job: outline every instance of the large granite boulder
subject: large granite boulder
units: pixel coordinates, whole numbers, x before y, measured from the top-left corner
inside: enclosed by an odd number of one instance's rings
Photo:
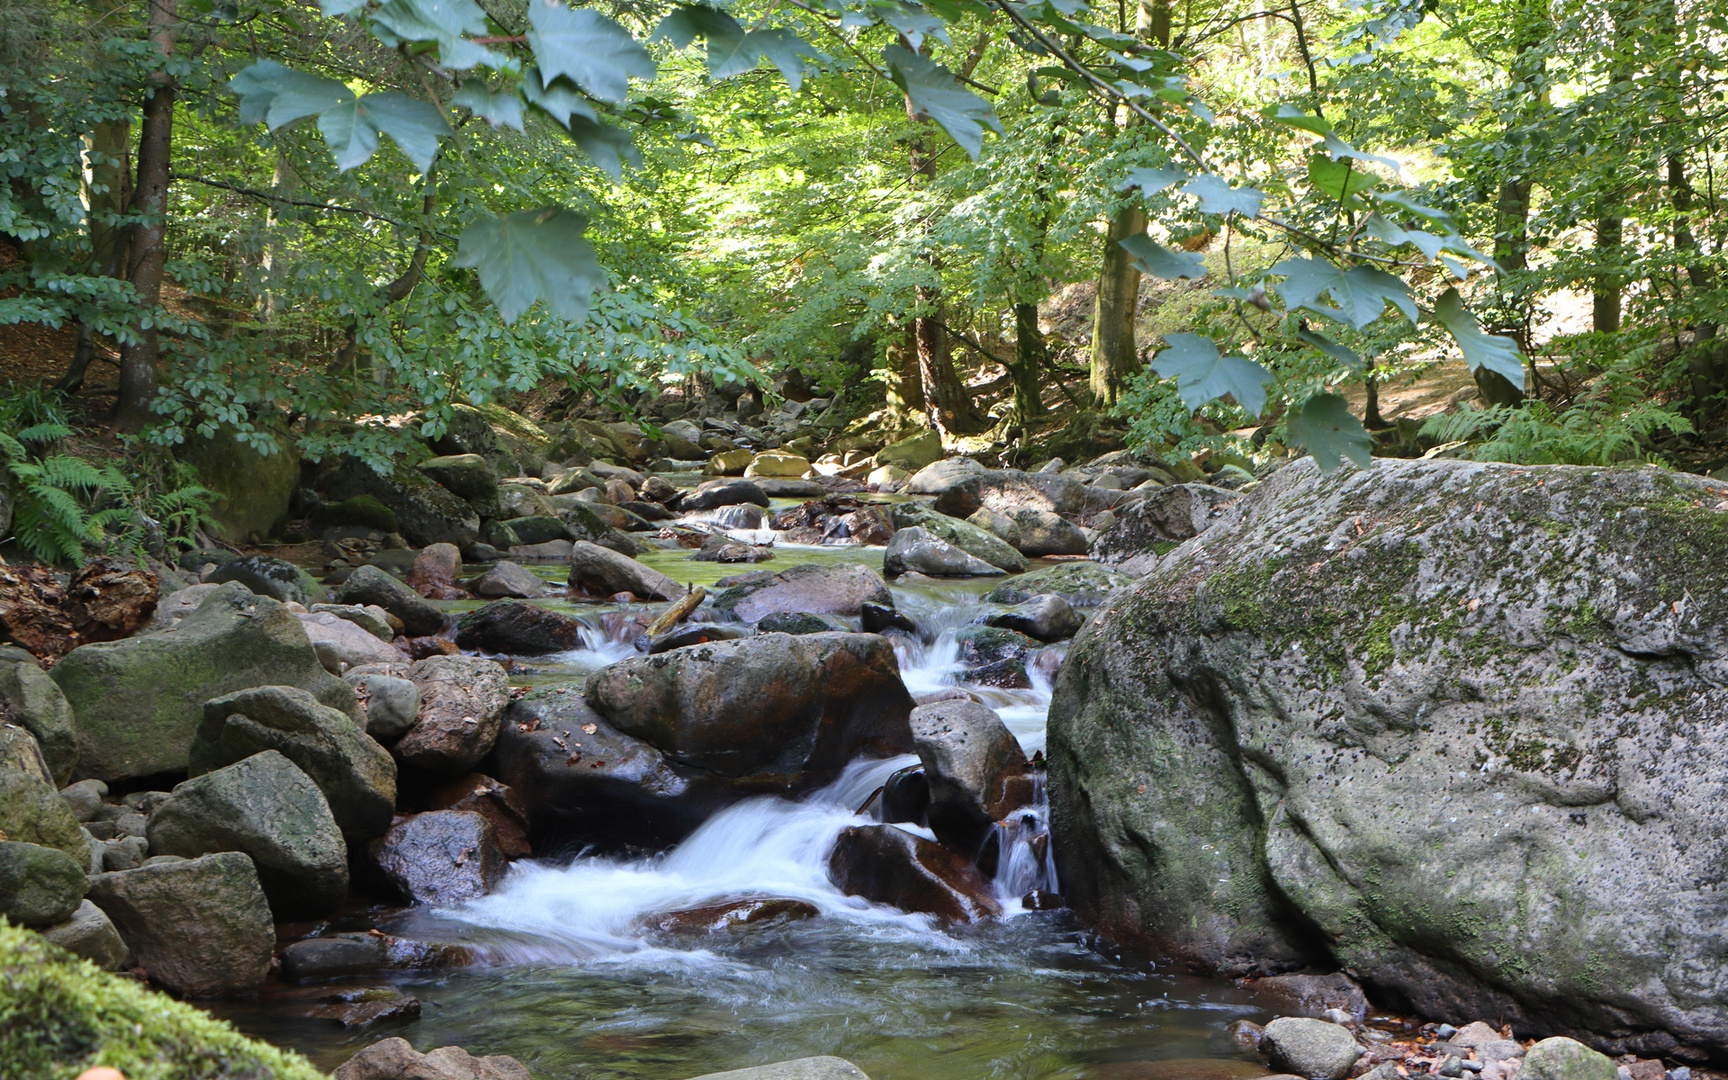
[[[1281,470],[1093,616],[1063,663],[1050,712],[1051,810],[1064,895],[1105,933],[1212,971],[1290,968],[1312,961],[1353,971],[1367,987],[1433,1018],[1502,1017],[1522,1035],[1565,1032],[1603,1049],[1655,1056],[1728,1052],[1728,972],[1718,960],[1722,908],[1713,882],[1728,859],[1728,740],[1728,484],[1649,468],[1520,467],[1450,461],[1383,461],[1323,478],[1310,461]]]
[[[377,607],[401,620],[406,635],[412,637],[434,635],[443,629],[446,619],[443,612],[402,581],[380,568],[369,564],[356,567],[349,576],[333,593],[333,599],[340,604]]]
[[[1031,473],[1014,470],[988,470],[967,459],[951,459],[937,462],[921,470],[909,480],[905,489],[908,494],[935,496],[934,509],[940,513],[964,519],[984,507],[1010,514],[1020,510],[1041,510],[1065,515],[1083,513],[1092,508],[1094,501],[1088,488],[1073,478],[1057,474]]]
[[[859,615],[867,602],[893,607],[892,595],[881,574],[863,564],[853,563],[822,565],[806,563],[778,573],[761,572],[722,591],[713,599],[716,612],[746,621],[754,621],[771,614],[783,612],[816,614]]]
[[[434,656],[413,664],[406,675],[419,690],[420,702],[417,722],[392,747],[396,756],[428,777],[441,778],[465,774],[489,752],[498,735],[503,714],[511,698],[506,669],[490,659],[462,656]]]
[[[75,648],[51,673],[77,718],[78,752],[76,775],[110,782],[187,771],[191,746],[206,700],[265,684],[293,686],[343,715],[358,715],[358,705],[350,686],[324,669],[299,620],[281,603],[254,594],[236,581],[217,587],[194,612],[163,632]]]
[[[956,577],[1001,576],[1005,571],[928,532],[919,526],[898,529],[889,541],[884,552],[884,573],[891,578],[908,573],[917,573],[933,577]]]
[[[345,837],[366,840],[388,829],[393,813],[397,786],[397,767],[389,752],[371,738],[351,716],[321,704],[303,690],[286,686],[262,686],[207,701],[189,756],[189,772],[196,777],[269,750],[277,750],[317,784]]]
[[[989,827],[1017,805],[1010,783],[1026,772],[1026,754],[994,709],[971,700],[944,700],[916,707],[909,717],[914,741],[929,787],[928,821],[940,840],[959,850],[971,850]]]
[[[178,785],[149,817],[146,834],[151,854],[190,857],[225,851],[240,851],[251,858],[277,921],[320,916],[333,912],[345,898],[349,879],[346,843],[324,796],[310,777],[279,751],[268,750]]]
[[[90,880],[90,898],[112,921],[129,948],[134,965],[143,969],[154,981],[181,995],[197,997],[248,992],[262,983],[269,969],[275,940],[270,910],[251,861],[244,853],[228,852],[95,875]]]
[[[931,510],[917,503],[894,504],[890,513],[893,527],[898,530],[916,527],[1007,573],[1021,573],[1029,567],[1028,561],[1011,543],[989,530],[969,521],[963,521]]]
[[[372,842],[371,850],[383,872],[404,898],[414,903],[448,906],[483,897],[501,881],[508,864],[497,843],[492,823],[480,812],[464,810],[437,810],[399,818],[387,833]]]
[[[1197,483],[1187,483],[1149,491],[1143,500],[1116,510],[1116,524],[1100,533],[1093,545],[1092,554],[1098,561],[1125,574],[1138,575],[1154,567],[1161,556],[1212,526],[1243,497],[1239,492]]]
[[[624,660],[593,674],[586,684],[586,700],[619,731],[654,746],[675,762],[728,778],[750,777],[761,790],[793,794],[829,781],[856,756],[890,756],[913,748],[907,719],[913,707],[890,642],[875,634],[830,633],[803,635],[767,634],[740,640],[695,645],[645,657]]]
[[[249,441],[267,436],[273,445],[264,452],[252,441],[241,442],[233,428],[224,425],[211,435],[196,434],[178,449],[178,454],[197,469],[198,484],[215,494],[210,511],[220,536],[237,544],[277,536],[288,524],[291,500],[300,483],[300,452],[279,417],[257,419],[251,426]]]
[[[889,824],[847,827],[837,838],[828,863],[829,876],[842,892],[909,911],[930,914],[946,922],[969,923],[1001,914],[1001,907],[991,894],[990,886],[970,860],[928,840]]]
[[[1061,596],[1073,607],[1094,608],[1113,591],[1131,582],[1132,578],[1092,562],[1074,561],[1038,569],[1013,577],[984,596],[985,602],[1014,605],[1044,594]]]
[[[624,591],[646,599],[659,600],[677,599],[685,594],[685,589],[668,576],[645,565],[630,556],[594,543],[579,541],[573,545],[570,557],[569,586],[596,596],[609,596]]]
[[[28,661],[0,662],[0,722],[23,728],[35,737],[46,768],[55,783],[62,786],[70,781],[77,758],[77,741],[72,709],[58,685],[37,664]]]
[[[533,656],[565,651],[580,647],[583,624],[578,620],[523,599],[506,599],[495,601],[465,614],[458,620],[454,637],[458,648],[494,654]]]
[[[480,519],[473,507],[464,499],[415,469],[404,467],[387,476],[356,460],[349,460],[340,465],[324,479],[329,500],[336,502],[364,495],[372,497],[395,513],[402,536],[417,548],[438,543],[451,543],[464,550],[478,539]]]

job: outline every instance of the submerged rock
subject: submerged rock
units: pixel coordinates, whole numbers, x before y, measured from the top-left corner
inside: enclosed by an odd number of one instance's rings
[[[791,1060],[723,1072],[704,1074],[690,1080],[871,1080],[868,1076],[854,1064],[841,1058],[829,1056],[819,1056]]]
[[[650,927],[663,933],[682,934],[703,934],[738,930],[751,927],[780,924],[817,917],[820,911],[810,902],[784,898],[751,898],[742,900],[650,915],[643,920]]]
[[[1113,598],[1075,641],[1056,683],[1049,734],[1053,826],[1063,891],[1077,911],[1109,934],[1214,971],[1333,960],[1429,1017],[1490,1016],[1526,1031],[1567,1031],[1604,1049],[1650,1054],[1728,1050],[1728,991],[1711,948],[1721,915],[1713,898],[1677,884],[1712,874],[1728,857],[1718,793],[1696,779],[1728,773],[1728,748],[1716,734],[1728,692],[1728,484],[1663,471],[1382,459],[1326,477],[1305,461],[1266,478],[1232,512]],[[1314,955],[1317,928],[1334,957]]]

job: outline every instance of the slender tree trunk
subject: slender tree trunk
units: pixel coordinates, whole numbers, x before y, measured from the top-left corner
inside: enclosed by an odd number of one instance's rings
[[[425,175],[422,214],[423,224],[407,266],[401,274],[376,290],[373,299],[381,311],[407,298],[422,279],[431,248],[433,236],[432,219],[438,204],[437,172],[439,161],[435,156]],[[353,375],[358,373],[359,346],[358,339],[360,320],[354,316],[345,325],[343,342],[327,367],[327,373],[334,375]]]
[[[1111,217],[1107,228],[1094,308],[1093,333],[1089,364],[1092,396],[1099,405],[1112,408],[1119,400],[1124,379],[1140,366],[1134,337],[1141,274],[1119,242],[1146,229],[1145,215],[1137,200],[1124,205]],[[1135,36],[1168,49],[1170,41],[1170,0],[1140,0],[1136,11]]]
[[[1596,223],[1595,249],[1597,261],[1605,267],[1592,277],[1592,329],[1598,333],[1616,333],[1621,327],[1623,281],[1614,268],[1620,261],[1624,221],[1618,216],[1599,218]]]
[[[886,350],[886,360],[890,373],[886,396],[888,406],[897,416],[921,415],[926,411],[921,373],[919,368],[917,342],[914,327],[909,324],[902,329],[895,331],[889,338]]]
[[[133,234],[127,274],[143,312],[134,331],[134,340],[122,345],[119,389],[112,422],[119,431],[136,433],[150,420],[150,404],[156,393],[159,340],[154,315],[160,301],[166,257],[166,225],[173,115],[177,88],[167,71],[158,71],[151,76],[152,88],[144,108],[137,159],[137,177],[131,209],[143,218]],[[147,22],[150,38],[166,59],[174,50],[177,0],[147,0],[149,11]]]
[[[1040,326],[1038,303],[1022,301],[1014,305],[1016,336],[1014,361],[1008,365],[1013,386],[1014,414],[1022,422],[1043,417],[1046,411],[1041,396],[1040,377],[1048,362],[1048,346]]]

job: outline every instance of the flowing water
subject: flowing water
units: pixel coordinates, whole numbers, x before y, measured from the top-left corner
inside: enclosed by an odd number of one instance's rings
[[[1266,1019],[1250,994],[1228,982],[1182,977],[1099,946],[1068,913],[1025,911],[1019,899],[1033,889],[1061,891],[1040,835],[1046,820],[1042,801],[997,828],[1001,854],[993,883],[1005,917],[975,926],[950,927],[837,892],[824,873],[827,854],[841,829],[874,820],[863,808],[889,774],[917,758],[856,762],[831,786],[800,801],[758,798],[719,813],[674,850],[644,860],[581,856],[568,863],[518,862],[496,894],[460,908],[395,916],[384,924],[392,933],[469,944],[483,959],[467,969],[394,973],[393,985],[423,1002],[421,1019],[357,1033],[296,1016],[278,1000],[225,1004],[219,1010],[251,1033],[301,1050],[328,1068],[377,1038],[399,1033],[423,1050],[456,1042],[476,1053],[511,1053],[541,1077],[574,1080],[684,1080],[697,1074],[817,1054],[846,1056],[876,1080],[1065,1080],[1193,1077],[1220,1080],[1259,1073],[1223,1033],[1235,1018]],[[978,619],[989,580],[895,589],[896,602],[921,628],[922,636],[896,639],[903,677],[914,695],[960,684],[964,675],[954,631]],[[589,625],[581,649],[533,661],[517,678],[528,684],[567,682],[633,653],[629,608],[553,602]],[[655,915],[750,897],[791,898],[812,906],[818,915],[710,933],[661,930]],[[1042,665],[1028,663],[1031,689],[967,687],[1000,712],[1028,755],[1042,749],[1051,689]],[[782,546],[771,570],[799,561],[879,562],[881,549]],[[682,581],[706,584],[741,568],[685,561],[683,552],[660,552],[644,559]]]

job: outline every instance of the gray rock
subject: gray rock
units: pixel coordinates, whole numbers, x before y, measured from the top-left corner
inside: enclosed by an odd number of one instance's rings
[[[914,503],[900,503],[891,508],[891,517],[895,530],[917,527],[1007,573],[1018,573],[1028,569],[1028,560],[1007,541],[973,523],[956,519]]]
[[[907,484],[907,493],[935,496],[934,510],[963,520],[984,507],[1008,513],[1026,509],[1068,514],[1082,513],[1089,509],[1088,489],[1071,477],[1014,470],[987,470],[966,459],[952,459],[935,463],[915,474]]]
[[[1269,1010],[1321,1019],[1328,1010],[1341,1010],[1357,1023],[1366,1018],[1368,1003],[1361,988],[1348,974],[1337,972],[1327,975],[1290,974],[1261,978],[1246,984]]]
[[[481,516],[491,516],[497,514],[499,477],[479,454],[464,453],[435,457],[421,462],[416,468],[440,485],[463,499]]]
[[[98,780],[82,780],[61,789],[60,794],[79,822],[95,821],[103,806],[103,800],[108,793],[107,785]]]
[[[40,777],[8,769],[0,769],[0,835],[8,840],[56,848],[66,853],[79,866],[85,865],[89,859],[88,843],[78,821],[67,803],[51,785]]]
[[[726,778],[754,777],[764,791],[798,792],[830,780],[848,763],[860,755],[886,756],[912,749],[907,719],[912,709],[890,642],[874,634],[827,633],[797,636],[775,634],[687,647],[652,656],[623,660],[591,675],[585,687],[587,702],[619,731],[650,744],[670,759]]]
[[[391,624],[391,616],[382,608],[375,605],[340,604],[315,604],[310,606],[310,611],[315,614],[328,613],[351,623],[384,642],[391,642],[398,634],[398,629]]]
[[[542,595],[551,590],[546,581],[518,564],[507,560],[495,563],[477,578],[472,585],[472,591],[478,596],[486,598],[513,598],[526,599]]]
[[[41,930],[42,936],[51,943],[93,963],[104,970],[117,971],[125,968],[128,957],[127,946],[108,916],[88,899],[83,899],[68,919]]]
[[[134,964],[144,969],[151,979],[176,993],[196,997],[248,992],[263,982],[271,962],[275,937],[269,908],[250,859],[237,851],[159,863],[121,872],[99,874],[90,879],[90,898],[111,920],[129,949]]]
[[[36,738],[26,729],[8,724],[0,724],[0,768],[29,774],[46,783],[54,783]]]
[[[873,463],[878,466],[896,466],[915,472],[941,460],[944,453],[940,435],[937,431],[924,431],[889,444],[875,455]]]
[[[858,615],[867,602],[893,607],[892,595],[881,575],[869,567],[854,562],[829,565],[802,564],[778,573],[757,572],[760,576],[731,585],[713,599],[714,609],[721,614],[752,622],[777,612],[797,612],[820,615]]]
[[[767,508],[770,501],[769,496],[753,480],[735,479],[722,479],[704,482],[694,490],[683,495],[675,508],[684,513],[711,510],[725,506],[748,503]]]
[[[1364,1051],[1353,1035],[1346,1027],[1316,1019],[1285,1017],[1274,1020],[1265,1027],[1260,1046],[1272,1067],[1298,1076],[1326,1080],[1344,1080]]]
[[[729,1071],[705,1074],[690,1080],[869,1080],[868,1076],[854,1064],[841,1058],[829,1056],[816,1056]]]
[[[1038,595],[1051,594],[1062,596],[1072,606],[1078,608],[1094,608],[1113,591],[1131,583],[1133,579],[1092,562],[1074,561],[1038,569],[1012,578],[985,595],[985,602],[1003,604],[1020,604]]]
[[[232,582],[217,587],[196,611],[167,631],[76,648],[55,667],[52,674],[76,716],[79,747],[77,774],[110,782],[186,770],[204,702],[235,691],[267,684],[292,686],[345,715],[358,713],[351,687],[324,669],[300,622],[286,607]]]
[[[498,663],[483,658],[462,656],[433,656],[410,666],[408,676],[419,690],[421,703],[416,724],[391,748],[397,757],[423,774],[435,778],[457,776],[472,769],[490,751],[498,735],[502,716],[510,701],[508,674]]]
[[[1088,549],[1088,540],[1085,532],[1076,525],[1055,513],[1041,510],[1025,509],[1014,513],[1013,517],[1020,539],[1015,546],[1021,554],[1032,557],[1056,555],[1085,555]]]
[[[301,769],[321,790],[340,829],[350,839],[370,839],[387,829],[394,812],[397,772],[393,758],[348,715],[321,705],[303,690],[282,686],[263,686],[208,701],[190,756],[193,777],[230,765],[266,750],[277,750]]]
[[[440,810],[413,815],[395,823],[385,835],[372,842],[371,850],[381,869],[406,899],[416,903],[449,906],[485,896],[501,881],[508,864],[499,849],[489,820],[475,811]]]
[[[619,529],[631,521],[628,515],[604,506],[595,507],[567,496],[552,499],[567,538],[577,542],[588,542],[633,557],[643,551],[642,546]]]
[[[421,705],[420,691],[411,679],[363,669],[349,672],[345,677],[355,689],[364,710],[366,733],[386,746],[404,734],[417,722]]]
[[[443,1047],[421,1055],[403,1038],[390,1038],[374,1044],[361,1051],[334,1071],[332,1080],[532,1080],[529,1071],[514,1059],[503,1055],[476,1058],[460,1047]]]
[[[37,929],[54,925],[70,918],[83,900],[86,890],[85,866],[60,849],[22,842],[0,841],[0,915],[17,924]]]
[[[1085,621],[1062,596],[1051,594],[1031,597],[1007,611],[987,616],[986,625],[1014,630],[1045,642],[1064,640],[1077,634]]]
[[[285,560],[263,555],[251,555],[232,559],[222,564],[204,578],[205,585],[238,582],[254,593],[282,602],[291,602],[306,605],[323,599],[324,589],[301,568]]]
[[[328,612],[297,614],[320,662],[329,673],[340,675],[350,668],[371,664],[399,662],[407,659],[406,654],[354,622]]]
[[[104,871],[121,871],[134,869],[144,864],[150,855],[147,839],[143,836],[126,835],[114,838],[103,844],[101,863],[100,869]]]
[[[569,585],[593,595],[609,596],[623,591],[646,599],[669,600],[682,597],[686,590],[666,575],[614,550],[584,541],[574,544],[570,556]]]
[[[399,579],[376,566],[362,564],[334,591],[333,599],[342,604],[378,607],[402,621],[406,636],[418,637],[436,634],[444,628],[446,618],[443,612]]]
[[[953,545],[918,526],[898,529],[887,546],[884,556],[884,574],[894,578],[910,571],[934,577],[1001,576],[1005,571]]]
[[[412,468],[400,468],[392,476],[383,476],[358,461],[348,461],[334,470],[327,479],[327,495],[333,502],[370,494],[397,515],[400,533],[416,548],[443,542],[466,548],[478,539],[479,515],[467,501]]]
[[[385,963],[384,943],[376,936],[365,934],[346,934],[306,939],[286,946],[281,951],[283,974],[286,978],[324,981],[349,975],[368,973],[382,968]]]
[[[150,817],[147,834],[151,852],[192,857],[223,851],[241,851],[252,859],[276,921],[322,916],[333,912],[345,898],[348,885],[347,847],[325,798],[311,778],[278,751],[269,750],[182,783]]]
[[[72,708],[54,680],[34,660],[27,662],[0,662],[0,721],[23,728],[34,736],[50,778],[57,786],[64,786],[72,776],[77,754],[77,741]]]
[[[1569,1038],[1555,1037],[1540,1041],[1530,1048],[1523,1059],[1523,1066],[1519,1073],[1520,1080],[1615,1080],[1617,1067],[1609,1058]]]
[[[503,520],[525,517],[551,514],[551,504],[547,501],[548,489],[542,485],[534,485],[507,481],[499,484],[497,493],[499,517]]]
[[[1017,550],[1021,539],[1020,531],[1013,516],[991,509],[982,507],[967,519],[967,523],[985,530]]]
[[[1728,484],[1652,469],[1603,469],[1383,459],[1324,478],[1306,461],[1273,473],[1223,518],[1110,601],[1077,637],[1057,678],[1049,734],[1054,842],[1066,899],[1108,934],[1216,971],[1309,962],[1315,926],[1338,962],[1430,1017],[1489,1016],[1523,1030],[1568,1031],[1604,1050],[1655,1055],[1677,1045],[1728,1049],[1728,983],[1705,944],[1721,921],[1715,901],[1676,885],[1728,860],[1722,800],[1694,779],[1728,773],[1728,747],[1713,735],[1728,703],[1728,540],[1721,511]],[[1302,917],[1302,930],[1265,902],[1273,894]],[[1535,921],[1530,911],[1566,911],[1565,919]]]
[[[1026,754],[993,709],[971,700],[945,700],[915,707],[910,716],[915,748],[924,767],[930,790],[929,822],[941,840],[962,851],[982,837],[982,831],[1015,807],[1010,782],[1026,771]]]
[[[1162,555],[1214,525],[1242,498],[1240,493],[1203,484],[1187,483],[1153,490],[1141,501],[1116,510],[1116,524],[1100,534],[1091,553],[1099,562],[1128,574],[1137,575],[1152,569]]]
[[[573,617],[556,612],[526,600],[509,599],[496,601],[462,615],[458,621],[454,638],[459,648],[490,654],[533,656],[565,651],[579,647],[583,624]]]

